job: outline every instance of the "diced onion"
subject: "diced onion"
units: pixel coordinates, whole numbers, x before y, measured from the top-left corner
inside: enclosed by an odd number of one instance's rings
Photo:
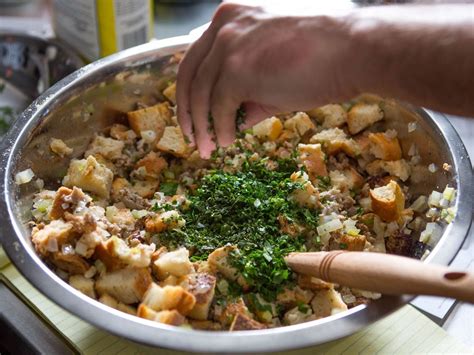
[[[114,206],[107,206],[105,214],[107,219],[110,221],[114,218],[113,217],[117,215],[118,213],[118,208]]]
[[[97,268],[95,266],[91,266],[84,274],[84,275],[86,278],[90,278],[94,277],[97,272]]]
[[[408,132],[410,133],[414,132],[417,128],[417,124],[414,120],[413,122],[409,122],[408,125]]]
[[[339,219],[334,219],[324,224],[317,227],[317,231],[319,235],[324,235],[334,231],[339,230],[343,228],[343,225]]]
[[[148,211],[146,210],[132,210],[131,212],[132,216],[136,219],[140,219],[144,217],[148,214]]]
[[[431,218],[435,218],[439,216],[439,212],[438,209],[437,209],[433,207],[434,208],[431,208],[427,211],[426,216],[426,217]]]
[[[147,130],[143,131],[140,131],[140,134],[142,138],[145,142],[150,144],[154,142],[156,139],[156,133],[152,130]]]
[[[425,230],[421,233],[419,241],[425,243],[430,246],[433,247],[435,246],[441,237],[442,233],[442,229],[441,228],[438,224],[434,222],[429,222],[431,223],[427,223]]]
[[[421,213],[425,211],[428,207],[427,200],[428,200],[426,196],[422,195],[421,195],[411,204],[410,209],[414,210],[413,211]]]
[[[433,191],[430,195],[428,199],[428,205],[431,207],[440,207],[440,201],[442,198],[443,194],[437,191]]]
[[[413,143],[410,147],[410,148],[408,152],[408,156],[413,157],[411,156],[415,156],[417,153],[417,148],[415,143]]]
[[[448,185],[447,185],[444,191],[443,192],[443,198],[448,201],[452,201],[455,199],[456,191],[456,190]]]
[[[361,230],[356,227],[356,221],[352,219],[348,219],[343,222],[344,228],[346,233],[352,236],[355,236],[359,234],[360,231]]]
[[[79,240],[76,244],[75,251],[78,255],[85,256],[86,256],[88,249],[87,245],[84,243],[80,241]]]
[[[432,164],[429,164],[428,169],[431,173],[435,173],[438,169],[438,168],[434,163],[430,163]]]
[[[19,185],[29,183],[33,178],[35,176],[32,170],[31,169],[27,169],[20,172],[15,175],[15,183]]]

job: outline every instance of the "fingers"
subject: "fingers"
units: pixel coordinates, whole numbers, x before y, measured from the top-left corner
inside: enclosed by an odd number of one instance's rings
[[[209,53],[202,62],[197,71],[191,85],[190,96],[192,119],[195,130],[195,136],[197,145],[200,152],[203,157],[209,156],[211,151],[215,149],[215,142],[213,142],[213,132],[212,131],[215,127],[210,119],[209,114],[211,111],[210,107],[211,93],[219,75],[223,55],[225,51],[227,35],[226,34],[225,25],[218,33],[215,38],[214,43]]]
[[[202,35],[203,36],[189,48],[180,64],[177,79],[177,90],[176,94],[178,111],[178,121],[185,135],[193,142],[193,131],[190,100],[190,92],[191,82],[200,63],[212,46],[216,31],[212,26]]]
[[[224,4],[219,7],[214,16],[212,23],[202,36],[187,50],[186,54],[180,64],[177,79],[177,93],[178,119],[180,125],[185,135],[191,140],[193,139],[193,131],[192,114],[190,97],[191,83],[195,76],[201,63],[207,55],[213,45],[215,37],[221,27],[239,12],[239,6],[232,4]]]
[[[221,77],[216,84],[212,92],[211,105],[211,111],[214,118],[214,128],[218,144],[224,147],[232,144],[236,136],[236,114],[242,101],[236,94],[235,87],[233,87],[234,91],[232,94],[228,79],[223,78]]]
[[[271,117],[279,113],[279,110],[275,107],[260,104],[253,102],[247,102],[242,105],[242,108],[245,113],[245,117],[241,125],[239,125],[239,130],[244,130],[254,126],[256,124],[267,118]]]

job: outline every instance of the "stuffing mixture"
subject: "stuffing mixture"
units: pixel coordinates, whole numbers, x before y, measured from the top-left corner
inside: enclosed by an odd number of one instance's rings
[[[153,321],[196,329],[215,330],[239,330],[273,328],[320,319],[378,298],[379,294],[339,286],[311,277],[295,274],[285,265],[284,258],[290,252],[342,250],[399,254],[416,258],[424,258],[442,235],[441,223],[450,223],[454,217],[455,189],[448,186],[441,192],[434,191],[430,196],[412,196],[408,182],[413,168],[420,160],[415,147],[404,156],[395,130],[377,131],[375,123],[384,120],[383,103],[353,102],[346,104],[331,104],[306,112],[297,112],[269,118],[241,133],[232,146],[217,149],[210,160],[202,160],[196,150],[189,146],[176,120],[175,83],[163,90],[166,101],[150,107],[137,106],[137,110],[128,113],[128,124],[115,124],[93,138],[82,159],[73,159],[57,191],[45,190],[40,180],[35,180],[40,190],[33,199],[31,240],[37,252],[58,275],[84,294],[115,309]],[[52,139],[49,147],[54,154],[67,159],[74,151],[62,140]],[[18,184],[33,182],[34,172],[28,169],[15,176]],[[239,111],[238,123],[245,120],[243,112]]]

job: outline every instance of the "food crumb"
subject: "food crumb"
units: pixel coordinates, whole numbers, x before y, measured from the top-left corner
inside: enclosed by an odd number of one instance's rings
[[[413,122],[408,123],[408,132],[410,133],[414,132],[417,128],[417,123],[413,121]]]
[[[428,166],[428,170],[432,173],[435,173],[438,169],[438,167],[433,163],[432,163]]]
[[[73,149],[69,147],[65,144],[63,140],[54,138],[52,138],[50,142],[50,148],[52,152],[61,157],[64,157],[69,155],[73,153]]]
[[[448,171],[446,172],[450,172],[452,171],[452,167],[451,165],[447,163],[443,163],[443,170]]]

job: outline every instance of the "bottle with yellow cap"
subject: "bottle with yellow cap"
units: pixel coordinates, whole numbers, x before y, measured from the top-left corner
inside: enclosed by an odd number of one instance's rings
[[[153,37],[153,9],[152,0],[53,0],[53,25],[58,38],[76,49],[85,59],[92,61],[124,49],[148,42]]]

